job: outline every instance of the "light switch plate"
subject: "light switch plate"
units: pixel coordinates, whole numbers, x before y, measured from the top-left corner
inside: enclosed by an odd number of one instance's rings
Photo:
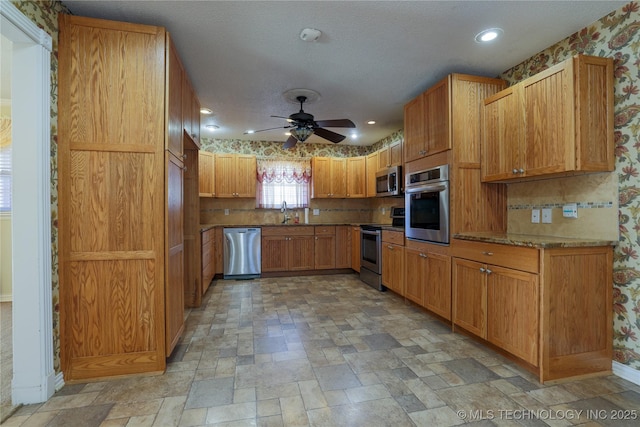
[[[546,209],[542,209],[542,223],[546,223],[548,224],[552,223],[552,209],[548,208],[544,208]]]
[[[321,211],[317,208],[314,208],[313,210],[313,214],[314,216],[318,216],[320,212]]]
[[[229,209],[225,209],[224,211],[224,215],[229,215]]]
[[[570,218],[578,218],[577,205],[576,203],[572,203],[568,204],[563,205],[563,217]]]
[[[531,223],[540,223],[540,210],[538,209],[532,209],[531,214]]]

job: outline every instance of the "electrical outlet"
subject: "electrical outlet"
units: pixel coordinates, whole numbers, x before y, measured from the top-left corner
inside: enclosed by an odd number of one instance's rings
[[[531,223],[540,223],[540,210],[538,209],[532,209],[531,214]]]
[[[320,214],[320,210],[318,208],[314,208],[313,210],[313,214],[314,216],[318,216]]]
[[[385,207],[383,207],[381,208],[381,212],[383,215],[387,212],[386,211]]]
[[[575,203],[571,203],[563,206],[563,217],[570,218],[578,218],[577,204]]]
[[[224,215],[227,215],[228,216],[230,212],[229,213],[229,209],[225,209],[224,211]]]
[[[546,209],[542,209],[542,223],[544,223],[548,224],[552,223],[552,209],[548,208],[544,208]]]

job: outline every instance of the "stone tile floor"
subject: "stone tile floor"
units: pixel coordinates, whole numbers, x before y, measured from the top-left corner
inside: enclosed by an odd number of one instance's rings
[[[451,333],[449,326],[435,319],[391,292],[381,293],[361,283],[355,274],[242,281],[216,281],[207,293],[201,308],[190,311],[185,334],[170,360],[165,374],[65,386],[44,404],[23,406],[2,425],[11,426],[354,426],[447,426],[471,423],[479,426],[500,425],[555,426],[586,425],[640,426],[640,387],[613,375],[541,386],[531,374],[463,335]]]

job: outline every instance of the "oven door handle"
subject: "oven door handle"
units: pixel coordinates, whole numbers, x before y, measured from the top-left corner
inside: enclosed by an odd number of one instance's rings
[[[362,235],[363,234],[374,235],[380,235],[380,231],[379,230],[373,231],[365,230],[361,230]]]
[[[407,188],[404,190],[408,193],[413,193],[429,191],[442,191],[447,189],[447,185],[440,184],[438,185],[423,186],[411,188]]]

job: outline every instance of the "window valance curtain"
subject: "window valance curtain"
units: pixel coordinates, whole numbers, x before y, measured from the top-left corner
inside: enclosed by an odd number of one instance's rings
[[[257,165],[257,190],[256,205],[258,208],[275,209],[281,208],[285,200],[289,208],[299,208],[308,207],[309,203],[309,191],[311,176],[311,165],[309,160],[298,159],[292,160],[258,160]]]
[[[298,159],[296,160],[273,160],[265,159],[257,161],[257,170],[258,176],[257,178],[260,183],[281,183],[285,182],[290,183],[309,183],[311,178],[311,165],[309,160]]]

